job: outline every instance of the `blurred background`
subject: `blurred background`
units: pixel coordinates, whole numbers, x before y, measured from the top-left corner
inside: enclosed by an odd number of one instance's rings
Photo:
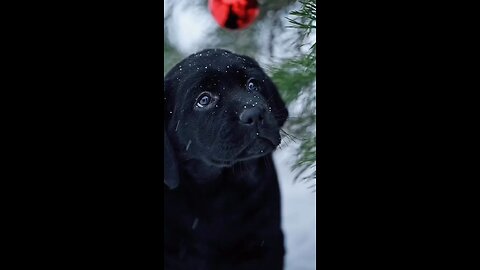
[[[316,134],[316,1],[306,0],[301,1],[281,0],[259,0],[260,13],[254,23],[242,30],[231,30],[221,27],[214,19],[208,8],[208,0],[164,0],[164,74],[179,61],[191,54],[206,48],[222,48],[237,53],[248,55],[256,59],[262,67],[272,78],[289,108],[290,116],[282,132],[282,144],[274,154],[274,158],[279,178],[282,196],[282,227],[285,234],[286,247],[285,270],[315,270],[316,260]]]

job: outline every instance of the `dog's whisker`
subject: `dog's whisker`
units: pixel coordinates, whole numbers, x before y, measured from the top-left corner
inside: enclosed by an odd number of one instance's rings
[[[294,141],[295,143],[295,139],[299,139],[299,138],[285,131],[284,129],[280,129],[281,132],[286,135],[286,137]]]

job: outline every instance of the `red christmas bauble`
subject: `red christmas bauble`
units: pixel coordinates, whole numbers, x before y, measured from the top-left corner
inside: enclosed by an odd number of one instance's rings
[[[209,9],[217,23],[222,27],[234,30],[237,29],[243,29],[247,27],[254,22],[260,12],[259,7],[257,0],[209,0]]]

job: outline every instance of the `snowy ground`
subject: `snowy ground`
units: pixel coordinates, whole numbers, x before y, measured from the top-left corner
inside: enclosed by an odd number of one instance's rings
[[[301,183],[293,183],[294,174],[290,170],[290,166],[292,162],[292,158],[295,154],[293,146],[289,146],[276,151],[274,155],[274,159],[276,166],[279,179],[282,198],[282,226],[285,236],[286,255],[285,262],[285,270],[311,270],[316,269],[316,199],[316,194],[310,189],[308,189],[309,184]]]

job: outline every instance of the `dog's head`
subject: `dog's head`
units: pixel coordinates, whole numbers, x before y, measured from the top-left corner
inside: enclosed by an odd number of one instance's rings
[[[165,78],[164,88],[165,94],[165,136],[173,145],[175,156],[169,158],[184,160],[195,159],[210,165],[220,167],[229,167],[237,162],[257,158],[270,153],[280,144],[280,129],[288,117],[288,112],[275,86],[271,80],[260,67],[256,61],[249,57],[235,54],[225,50],[215,49],[209,49],[189,56],[169,71]]]

